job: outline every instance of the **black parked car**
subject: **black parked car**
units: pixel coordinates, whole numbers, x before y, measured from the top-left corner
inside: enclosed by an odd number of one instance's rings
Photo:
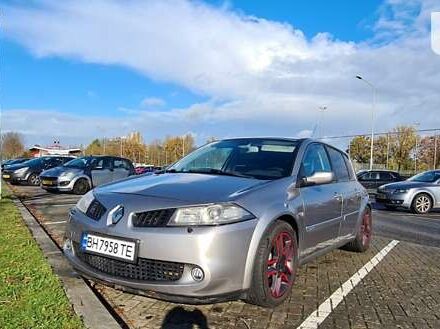
[[[14,158],[16,159],[11,159],[4,161],[1,165],[1,169],[7,168],[9,166],[17,164],[22,163],[29,160],[29,158]]]
[[[2,174],[2,178],[12,184],[24,183],[30,185],[36,186],[40,185],[40,178],[39,176],[42,171],[62,165],[66,162],[74,159],[74,157],[62,156],[45,156],[43,157],[35,158],[22,163],[9,166],[3,170]]]
[[[384,170],[368,170],[357,173],[357,177],[358,181],[365,187],[370,194],[375,194],[378,187],[388,183],[397,182],[404,180],[404,178],[400,176],[399,172]]]

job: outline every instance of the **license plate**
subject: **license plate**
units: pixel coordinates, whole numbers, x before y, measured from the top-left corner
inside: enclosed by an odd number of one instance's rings
[[[105,236],[88,233],[84,233],[82,238],[81,247],[82,250],[87,252],[106,256],[131,262],[135,262],[137,255],[137,243],[134,241],[126,240]]]
[[[8,179],[12,176],[9,176],[11,175],[5,174],[1,176],[4,177],[2,178]]]
[[[386,199],[386,195],[383,193],[378,193],[376,196],[377,199]]]
[[[42,183],[44,185],[53,185],[53,181],[49,180],[44,180],[43,178]]]

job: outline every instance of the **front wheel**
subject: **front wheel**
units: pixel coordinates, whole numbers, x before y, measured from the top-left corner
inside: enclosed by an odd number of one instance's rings
[[[414,213],[419,214],[425,214],[429,212],[431,210],[432,206],[432,200],[430,196],[428,194],[424,193],[419,193],[414,199],[412,203],[412,207],[411,207]]]
[[[344,249],[351,251],[358,252],[365,252],[369,248],[372,236],[372,213],[371,208],[367,207],[364,212],[362,216],[362,220],[355,238],[353,241],[345,245]]]
[[[87,193],[90,188],[89,184],[87,180],[83,178],[81,178],[76,181],[73,187],[72,192],[77,195],[81,195]]]
[[[28,177],[28,179],[27,181],[29,185],[35,186],[39,186],[40,184],[40,179],[39,175],[38,175],[34,173],[33,173]]]
[[[279,220],[271,225],[268,229],[260,242],[257,252],[255,261],[251,287],[247,299],[248,302],[265,307],[274,307],[280,305],[289,295],[296,276],[296,272],[298,265],[298,253],[296,233],[291,226],[286,222]]]

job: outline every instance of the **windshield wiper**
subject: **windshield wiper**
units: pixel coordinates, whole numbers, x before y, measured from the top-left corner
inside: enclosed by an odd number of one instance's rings
[[[199,170],[193,169],[195,170],[189,170],[188,173],[192,173],[209,174],[220,175],[237,177],[248,178],[254,178],[254,177],[238,173],[234,172],[228,172],[217,169],[211,168],[207,170]]]

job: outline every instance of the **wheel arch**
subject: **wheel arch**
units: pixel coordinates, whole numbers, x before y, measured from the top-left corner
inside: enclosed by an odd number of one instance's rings
[[[299,252],[301,250],[302,240],[302,223],[298,215],[291,212],[287,211],[268,218],[261,218],[257,226],[254,231],[249,245],[247,258],[245,266],[244,276],[243,281],[243,290],[250,288],[255,264],[255,259],[258,248],[261,240],[264,236],[269,228],[275,221],[280,220],[288,223],[293,228],[296,233],[298,248]]]
[[[92,182],[89,176],[85,175],[86,174],[82,174],[77,176],[72,179],[72,190],[73,188],[73,187],[78,180],[83,179],[87,180],[88,183],[91,190],[93,187]]]
[[[432,204],[432,208],[434,208],[436,203],[436,199],[432,192],[431,192],[428,190],[422,189],[424,190],[419,190],[415,191],[412,197],[410,203],[411,208],[416,197],[421,194],[426,194],[430,197]]]

